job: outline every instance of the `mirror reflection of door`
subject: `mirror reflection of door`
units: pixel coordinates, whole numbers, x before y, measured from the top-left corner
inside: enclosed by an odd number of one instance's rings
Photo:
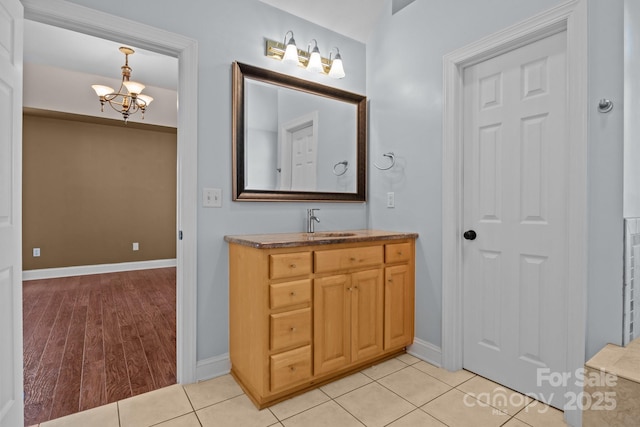
[[[318,112],[315,111],[282,124],[281,128],[279,152],[280,152],[279,183],[280,190],[303,191],[315,191],[317,187],[317,174]]]

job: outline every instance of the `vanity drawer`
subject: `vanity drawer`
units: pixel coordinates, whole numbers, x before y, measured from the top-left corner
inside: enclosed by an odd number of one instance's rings
[[[317,273],[330,272],[352,268],[364,267],[369,266],[378,265],[383,263],[383,246],[369,246],[364,247],[318,251],[314,252],[315,260],[315,270]]]
[[[277,254],[270,255],[270,278],[275,279],[293,277],[310,274],[311,272],[311,252],[299,252],[301,253]]]
[[[401,243],[397,244],[389,244],[385,246],[385,262],[390,263],[401,262],[410,260],[411,251],[411,247],[410,243]]]
[[[299,345],[309,344],[311,341],[311,307],[302,309],[270,315],[270,330],[271,334],[270,341],[270,347],[273,352],[282,349]]]
[[[274,391],[307,379],[311,377],[311,345],[270,356],[270,380],[271,390]]]
[[[273,284],[270,285],[270,309],[277,309],[289,306],[305,303],[310,303],[311,299],[311,279],[307,279],[303,280]]]

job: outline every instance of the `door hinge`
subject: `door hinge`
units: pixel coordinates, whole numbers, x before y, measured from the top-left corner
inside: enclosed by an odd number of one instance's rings
[[[183,240],[183,234],[182,230],[179,230],[178,236],[179,240]]]

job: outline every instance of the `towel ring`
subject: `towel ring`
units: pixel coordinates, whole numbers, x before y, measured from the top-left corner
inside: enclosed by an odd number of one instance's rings
[[[392,168],[395,164],[395,156],[393,152],[389,152],[382,155],[385,157],[391,158],[390,159],[390,165],[386,167],[382,167],[378,165],[378,164],[374,162],[374,166],[380,170],[388,170]]]
[[[333,173],[337,176],[341,176],[345,174],[347,172],[348,168],[348,162],[346,159],[345,161],[339,162],[334,165],[333,169]],[[343,169],[340,173],[338,170],[340,165],[343,165]]]

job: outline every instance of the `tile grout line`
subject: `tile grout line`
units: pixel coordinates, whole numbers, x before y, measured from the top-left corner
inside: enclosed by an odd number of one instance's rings
[[[369,377],[365,375],[366,378],[370,380],[368,383],[358,386],[357,387],[353,389],[340,394],[334,397],[329,396],[330,399],[334,400],[345,395],[350,393],[356,390],[358,390],[370,384],[376,381],[374,380]],[[326,391],[325,394],[327,394]]]
[[[366,427],[367,427],[365,423],[363,422],[356,416],[352,413],[346,408],[337,401],[334,399],[332,399],[335,403],[347,413],[353,417],[356,421]],[[342,395],[345,395],[349,393],[346,393]]]

